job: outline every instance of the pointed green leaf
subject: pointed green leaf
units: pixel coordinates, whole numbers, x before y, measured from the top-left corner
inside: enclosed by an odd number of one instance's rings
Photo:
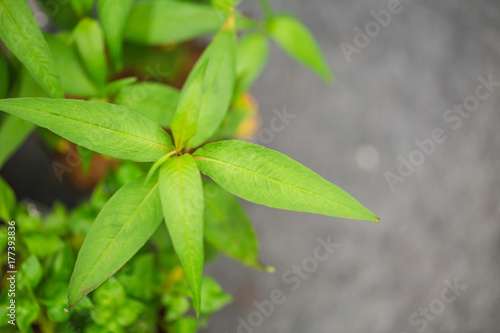
[[[234,17],[230,16],[225,26],[217,35],[201,56],[187,80],[187,84],[194,80],[199,69],[207,60],[208,62],[205,77],[205,84],[197,127],[197,131],[192,141],[192,146],[195,147],[200,145],[210,138],[219,127],[227,113],[234,89],[235,75],[236,40],[234,26]]]
[[[0,147],[0,169],[4,164],[20,146],[29,135],[36,126],[33,124],[17,117],[13,116],[7,113],[3,118],[0,124],[0,142],[2,143]]]
[[[125,107],[101,102],[93,102],[78,100],[58,100],[43,98],[20,98],[18,99],[6,99],[0,100],[0,110],[4,111],[48,129],[57,134],[77,144],[100,153],[113,157],[146,162],[155,161],[163,156],[173,148],[170,138],[156,123],[142,115]]]
[[[210,181],[204,181],[204,188],[205,210],[204,215],[205,219],[204,228],[204,233],[207,240],[216,248],[227,255],[247,265],[261,269],[262,265],[258,262],[259,246],[256,234],[250,221],[243,209],[239,201],[231,194],[224,190],[216,184]]]
[[[194,153],[200,170],[227,191],[246,200],[271,207],[347,218],[378,222],[377,217],[347,193],[338,187],[330,183],[316,173],[281,153],[247,142],[235,140],[228,140],[205,145]]]
[[[158,123],[163,127],[169,127],[179,102],[179,91],[172,87],[162,84],[151,82],[141,82],[129,86],[122,89],[115,98],[115,104],[122,105],[139,112]]]
[[[107,67],[105,49],[104,37],[102,29],[98,21],[87,17],[81,20],[75,29],[73,34],[78,51],[90,77],[101,92],[107,82]]]
[[[76,305],[83,297],[96,288],[125,264],[146,242],[156,230],[162,219],[160,198],[158,188],[158,178],[153,178],[146,183],[143,175],[118,190],[103,208],[92,225],[79,253],[73,274],[70,281],[68,295],[70,309]]]
[[[221,28],[226,18],[212,6],[183,1],[148,0],[135,3],[132,8],[125,30],[125,38],[130,41],[142,44],[151,45],[169,43],[176,43],[184,41],[215,32]]]
[[[268,57],[269,45],[265,35],[254,33],[245,36],[239,41],[237,51],[236,68],[237,76],[235,91],[235,96],[249,89],[261,73],[266,63]]]
[[[181,156],[169,159],[160,169],[159,185],[164,217],[175,250],[183,268],[184,273],[192,291],[194,305],[198,315],[200,311],[201,293],[201,282],[204,258],[203,245],[203,214],[204,206],[201,176],[195,161],[191,155],[186,154]]]
[[[12,0],[0,0],[0,38],[11,52],[19,59],[42,87],[55,98],[63,98],[64,94],[61,85],[60,79],[51,53],[36,21],[26,1]]]
[[[208,61],[205,61],[200,67],[196,69],[192,80],[184,84],[176,111],[171,124],[176,149],[179,150],[185,147],[197,132],[197,126],[201,105],[204,88],[204,82]]]
[[[297,61],[313,71],[328,82],[332,80],[333,76],[322,54],[320,49],[312,35],[302,23],[293,17],[286,15],[278,15],[273,17],[269,24],[269,31],[270,35],[286,53]]]
[[[45,35],[46,40],[51,51],[54,56],[55,61],[60,73],[62,85],[64,92],[72,96],[84,97],[88,98],[97,95],[97,88],[93,81],[89,78],[76,50],[69,42],[70,36],[68,33],[61,33],[56,35]],[[19,98],[23,96],[15,96]],[[28,97],[35,97],[33,96],[25,96]]]
[[[99,15],[104,31],[109,48],[111,58],[116,69],[121,69],[122,65],[123,39],[123,35],[126,22],[134,1],[132,0],[98,0],[98,9]]]

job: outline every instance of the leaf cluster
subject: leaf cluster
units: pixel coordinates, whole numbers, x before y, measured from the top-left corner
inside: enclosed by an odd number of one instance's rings
[[[51,17],[62,29],[56,34],[43,34],[27,4],[18,0],[0,0],[0,38],[11,53],[0,57],[0,98],[0,110],[6,113],[0,126],[0,167],[37,125],[85,149],[117,159],[138,163],[140,169],[149,168],[149,173],[139,172],[134,179],[120,186],[89,224],[71,276],[68,291],[69,310],[77,306],[92,290],[96,305],[104,308],[92,317],[96,325],[115,325],[105,328],[113,332],[126,325],[119,318],[137,318],[143,306],[127,294],[130,283],[115,274],[122,268],[156,259],[147,254],[137,257],[137,253],[164,227],[162,242],[168,243],[179,263],[188,286],[179,293],[184,296],[188,289],[197,317],[207,311],[207,288],[215,288],[212,281],[203,278],[203,266],[206,259],[206,244],[247,265],[266,270],[258,261],[258,243],[255,233],[236,196],[251,202],[276,208],[361,220],[378,221],[377,217],[347,193],[308,168],[280,153],[252,143],[234,139],[253,107],[247,103],[248,91],[264,68],[268,52],[268,38],[272,39],[289,55],[327,81],[331,81],[333,77],[313,37],[301,23],[291,15],[276,13],[263,0],[264,20],[256,21],[237,12],[235,1],[196,2],[152,0],[141,1],[105,0],[72,0]],[[206,35],[214,35],[178,88],[157,81],[171,74],[155,73],[152,78],[139,72],[142,65],[165,64],[173,77],[182,77],[183,62],[189,53],[188,41]],[[161,302],[178,309],[188,309],[186,301],[170,295]],[[116,296],[117,302],[105,303],[106,292]],[[127,304],[125,316],[117,304]],[[48,251],[49,247],[38,246],[40,251]],[[236,111],[243,109],[246,113],[242,117]],[[45,1],[41,1],[42,7],[48,10]],[[38,251],[35,245],[28,253]]]

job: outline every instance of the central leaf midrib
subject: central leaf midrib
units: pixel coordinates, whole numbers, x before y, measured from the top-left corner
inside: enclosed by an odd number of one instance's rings
[[[181,165],[180,157],[177,157],[177,170],[179,181],[179,185],[181,201],[181,205],[182,215],[185,237],[186,241],[188,245],[188,252],[191,253],[192,249],[191,242],[189,238],[189,233],[187,221],[185,202],[185,198],[182,178]],[[190,256],[188,256],[188,260],[191,267],[192,274],[196,279],[196,271],[193,270],[195,266]],[[191,286],[194,290],[198,290],[197,286]],[[197,297],[193,291],[193,295],[196,299]]]
[[[33,57],[34,61],[42,71],[48,77],[52,76],[49,72],[48,73],[42,64],[39,60],[29,42],[22,32],[22,31],[17,23],[17,22],[13,17],[11,13],[5,4],[2,0],[0,0],[0,3],[4,9],[4,11],[18,31],[20,36],[24,39],[26,43],[25,44],[30,51]],[[45,81],[40,79],[40,80],[44,82],[44,86],[45,85]],[[49,92],[52,96],[53,91]]]
[[[267,176],[265,176],[254,171],[247,169],[243,167],[227,163],[216,159],[199,156],[195,157],[195,158],[221,164],[230,167],[242,170],[255,176],[259,178],[267,180],[278,184],[279,185],[296,190],[306,194],[311,195],[318,198],[325,199],[345,208],[367,215],[365,212],[359,210],[345,205],[326,197],[322,196],[310,191],[300,187],[295,186]]]
[[[46,115],[50,115],[51,116],[61,118],[67,121],[86,125],[90,127],[93,127],[99,130],[106,131],[137,141],[153,145],[163,149],[172,150],[168,147],[152,141],[136,136],[122,132],[109,128],[99,126],[95,124],[84,121],[71,118],[58,114],[47,112],[42,111],[35,109],[19,106],[14,107],[27,111],[31,111]],[[30,120],[25,119],[28,121]]]
[[[95,269],[101,259],[107,251],[116,240],[121,234],[125,228],[133,219],[137,214],[142,206],[143,206],[150,196],[156,189],[158,186],[158,182],[147,194],[139,204],[133,212],[126,220],[118,232],[108,244],[105,248],[101,253],[90,269],[81,285],[84,286],[88,281],[91,274]],[[103,208],[109,203],[109,200]]]

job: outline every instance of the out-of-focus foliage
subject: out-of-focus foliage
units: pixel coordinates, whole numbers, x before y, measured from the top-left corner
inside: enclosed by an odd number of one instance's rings
[[[68,286],[78,252],[89,228],[105,203],[119,187],[139,181],[136,167],[131,164],[125,164],[115,173],[109,174],[95,190],[90,199],[69,212],[62,204],[56,203],[48,215],[41,217],[32,203],[17,203],[13,191],[0,177],[0,246],[6,250],[8,231],[6,221],[15,221],[16,235],[15,245],[17,274],[16,307],[16,326],[8,325],[7,307],[9,302],[7,273],[2,276],[0,302],[0,331],[5,332],[31,332],[35,327],[41,332],[64,332],[69,329],[85,332],[156,332],[158,327],[175,331],[175,327],[185,325],[189,321],[195,330],[203,325],[211,314],[229,303],[231,299],[211,277],[203,277],[202,285],[201,321],[192,320],[191,313],[194,309],[190,290],[174,253],[164,225],[157,229],[154,236],[111,278],[97,288],[91,295],[86,297],[70,312],[66,312]],[[0,258],[0,266],[6,267],[7,257],[5,251]]]

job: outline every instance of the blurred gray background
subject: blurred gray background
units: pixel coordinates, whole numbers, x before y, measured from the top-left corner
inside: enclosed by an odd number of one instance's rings
[[[253,91],[259,102],[263,128],[268,127],[275,108],[296,115],[288,126],[263,145],[287,154],[354,195],[357,199],[382,218],[379,224],[283,211],[244,203],[260,238],[262,262],[276,267],[276,274],[258,272],[227,259],[212,264],[205,272],[219,279],[223,287],[234,296],[234,303],[215,315],[205,333],[255,332],[321,333],[340,332],[500,332],[500,209],[498,204],[500,193],[500,113],[500,86],[455,129],[442,119],[447,109],[472,99],[481,76],[500,83],[500,4],[496,1],[449,1],[401,0],[402,10],[348,63],[340,48],[342,41],[354,46],[355,28],[365,29],[365,25],[374,19],[369,11],[387,9],[388,1],[285,0],[272,2],[275,9],[294,13],[309,27],[318,40],[337,78],[335,85],[328,85],[289,58],[273,44],[269,63]],[[399,155],[406,159],[418,148],[414,141],[428,139],[435,128],[442,128],[447,139],[403,182],[398,182],[392,192],[384,175],[387,171],[398,174]],[[340,247],[294,290],[282,278],[283,273],[313,255],[318,236],[325,239],[329,234]],[[238,316],[246,321],[257,309],[253,303],[270,299],[273,288],[283,291],[287,300],[255,327],[240,327]],[[440,300],[447,281],[468,287],[449,304]],[[244,1],[241,8],[250,13],[259,11],[252,1]],[[445,290],[445,297],[453,297],[453,292]]]

